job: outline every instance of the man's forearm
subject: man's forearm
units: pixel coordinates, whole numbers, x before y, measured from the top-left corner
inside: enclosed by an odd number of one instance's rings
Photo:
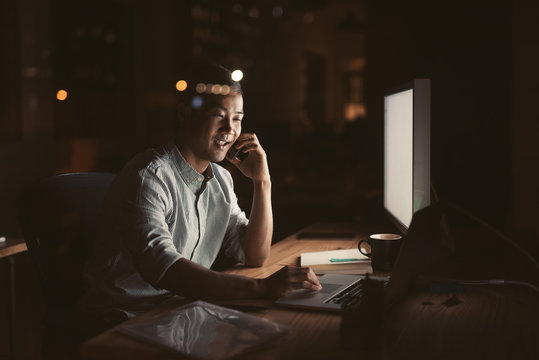
[[[253,201],[249,218],[249,224],[247,228],[245,247],[245,264],[251,266],[262,266],[269,255],[271,247],[271,241],[273,233],[273,220],[271,200],[271,182],[269,179],[264,181],[254,181]]]
[[[197,299],[207,299],[212,300],[231,299],[259,298],[265,296],[267,291],[261,279],[255,279],[236,275],[213,271],[202,266],[187,259],[183,258],[174,263],[167,271],[159,283],[158,286],[185,297]]]
[[[222,300],[266,298],[278,298],[296,289],[308,289],[317,291],[321,289],[320,283],[312,270],[308,268],[289,267],[285,266],[265,279],[257,279],[213,271],[204,267],[185,258],[181,258],[170,267],[156,286],[165,289],[182,296],[193,299]]]

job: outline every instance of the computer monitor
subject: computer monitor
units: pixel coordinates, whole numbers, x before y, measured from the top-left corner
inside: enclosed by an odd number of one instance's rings
[[[405,235],[414,213],[430,204],[430,79],[416,79],[415,80],[392,89],[384,94],[384,210],[389,217]]]

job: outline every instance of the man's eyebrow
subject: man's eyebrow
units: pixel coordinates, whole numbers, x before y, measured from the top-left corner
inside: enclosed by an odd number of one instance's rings
[[[218,108],[228,113],[229,109],[216,102],[214,103],[209,103],[208,105],[208,109],[217,108]],[[236,111],[236,114],[240,114],[242,115],[245,113],[242,111]]]

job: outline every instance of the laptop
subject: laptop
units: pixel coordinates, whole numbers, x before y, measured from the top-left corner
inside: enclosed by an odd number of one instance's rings
[[[452,247],[448,237],[442,233],[443,226],[441,226],[443,205],[437,203],[416,212],[413,216],[407,235],[404,239],[390,277],[383,277],[369,276],[371,279],[384,282],[384,300],[386,304],[390,305],[398,300],[412,285],[418,275],[425,272],[433,265],[440,262],[450,254]],[[319,280],[323,288],[321,291],[315,291],[300,289],[276,300],[277,305],[288,307],[339,312],[343,306],[336,299],[356,285],[365,276],[342,274],[326,274],[320,276]]]

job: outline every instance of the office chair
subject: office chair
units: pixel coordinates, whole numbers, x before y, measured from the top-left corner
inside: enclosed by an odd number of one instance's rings
[[[24,190],[20,197],[19,210],[19,217],[25,241],[41,282],[45,303],[43,354],[46,358],[76,358],[78,353],[78,344],[92,334],[81,324],[85,321],[75,308],[82,291],[84,265],[90,250],[91,242],[97,226],[99,210],[105,193],[114,178],[112,173],[71,173],[52,176],[44,179]]]

